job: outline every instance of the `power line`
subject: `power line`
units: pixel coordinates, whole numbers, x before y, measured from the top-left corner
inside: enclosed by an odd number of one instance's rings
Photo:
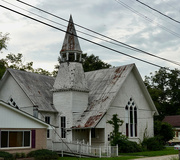
[[[2,1],[11,5],[25,11],[34,15],[38,17],[42,18],[46,20],[54,23],[64,27],[66,27],[64,28],[68,27],[62,24],[49,19],[39,15],[27,10],[20,7],[4,0],[2,0]],[[132,47],[129,47],[119,44],[106,40],[93,35],[83,32],[79,30],[76,30],[77,32],[87,35],[91,37],[96,38],[98,39],[106,42],[112,44],[123,47],[124,48],[131,49],[129,50],[137,51],[137,49],[133,49]]]
[[[160,24],[151,19],[137,11],[131,7],[119,0],[115,0],[115,1],[123,6],[132,12],[139,16],[152,23],[155,23],[156,24],[161,28],[171,34],[179,38],[180,38],[180,34],[179,34],[175,32]]]
[[[80,36],[74,35],[74,34],[61,29],[51,25],[39,20],[24,14],[14,10],[10,8],[6,7],[2,5],[0,5],[0,7],[1,7],[13,12],[25,17],[40,23],[50,27],[58,30],[72,35],[77,37],[90,43],[92,43],[99,46],[107,49],[118,53],[129,57],[140,61],[146,63],[157,67],[162,68],[162,66],[149,62],[145,60],[143,60],[141,59],[127,54],[111,48],[97,43],[87,39]]]
[[[157,18],[157,15],[146,8],[140,4],[139,3],[139,7],[146,11],[147,12],[148,12]],[[162,20],[163,21],[164,21],[169,24],[175,27],[176,29],[177,27],[177,25],[171,23],[171,21],[168,21],[166,18],[165,20],[163,16],[163,18],[158,16],[158,18]],[[135,1],[133,0],[129,0],[133,2]],[[165,5],[167,5],[166,3]]]
[[[142,2],[138,0],[135,0],[145,6],[158,13],[174,21],[175,22],[180,23],[180,21],[176,20],[169,16],[164,14],[161,12],[157,10]]]
[[[114,43],[103,39],[95,36],[90,35],[86,33],[79,31],[78,32],[85,34],[98,39],[105,41],[109,43],[123,47],[131,50],[146,54],[150,56],[152,56],[158,58],[162,60],[167,61],[174,64],[179,65],[180,65],[180,63],[175,61],[170,60],[156,55],[150,53],[137,48],[124,43],[116,40],[114,39],[99,33],[87,28],[82,26],[75,23],[73,24],[79,27],[87,30],[94,33],[109,39],[113,41],[118,42],[116,43]],[[53,14],[49,12],[43,10],[34,6],[24,2],[20,0],[16,0],[19,2],[31,7],[36,9],[40,11],[55,17],[64,21],[69,22],[69,21],[63,18]],[[121,45],[120,45],[116,44],[118,43],[123,44]],[[125,46],[121,46],[123,45],[124,45]],[[125,47],[126,46],[128,47]]]

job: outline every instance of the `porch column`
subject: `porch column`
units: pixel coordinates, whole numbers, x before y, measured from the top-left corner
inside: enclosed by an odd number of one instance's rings
[[[91,129],[89,129],[89,144],[91,147]]]

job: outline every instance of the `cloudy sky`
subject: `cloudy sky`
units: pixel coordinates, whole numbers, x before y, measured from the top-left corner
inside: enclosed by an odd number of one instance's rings
[[[179,0],[155,0],[151,1],[147,0],[141,0],[139,2],[135,0],[93,0],[89,1],[79,0],[55,0],[51,1],[45,0],[26,0],[25,2],[35,6],[51,13],[67,20],[69,19],[70,14],[72,14],[74,23],[75,23],[109,37],[160,57],[175,61],[180,62],[180,58],[179,54],[180,50],[180,5]],[[33,67],[46,69],[52,71],[57,63],[57,59],[62,46],[65,33],[44,25],[0,7],[0,32],[9,34],[10,39],[8,43],[8,49],[3,51],[0,55],[1,57],[5,57],[8,53],[14,53],[12,54],[22,53],[24,63],[32,61],[34,62]],[[83,40],[79,39],[82,51],[89,55],[94,54],[104,61],[111,64],[113,66],[119,66],[132,63],[136,64],[142,77],[160,69],[154,66],[137,60],[121,54],[93,44]],[[113,41],[108,39],[102,40],[103,38],[77,26],[76,25],[77,34],[82,37],[100,44],[118,51],[163,67],[168,67],[172,69],[176,68],[180,69],[180,66],[152,57],[142,53],[127,49],[117,43],[116,46]],[[27,15],[43,21],[63,30],[66,30],[67,22],[49,15],[27,6],[15,0],[1,0],[0,4],[13,9]],[[164,16],[141,4],[140,2],[142,2],[177,21],[176,22]],[[100,38],[100,39],[81,33],[83,32],[95,36]],[[10,5],[12,4],[21,8]],[[106,41],[110,41],[111,43],[107,43]]]

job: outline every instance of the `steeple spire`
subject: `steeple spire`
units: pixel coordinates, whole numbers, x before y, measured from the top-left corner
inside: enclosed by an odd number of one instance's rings
[[[70,16],[69,23],[67,29],[63,44],[62,48],[60,52],[61,58],[61,62],[81,62],[81,56],[82,52],[80,46],[77,36],[75,28],[71,14]]]

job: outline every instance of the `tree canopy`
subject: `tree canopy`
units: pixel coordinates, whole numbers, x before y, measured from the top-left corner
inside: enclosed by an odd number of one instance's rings
[[[101,69],[110,68],[111,66],[110,64],[106,63],[99,59],[99,57],[92,54],[89,56],[85,53],[86,54],[82,54],[82,64],[85,72],[97,70]]]
[[[1,31],[0,33],[0,52],[2,49],[6,49],[7,47],[7,43],[9,39],[8,35],[10,34],[5,34],[3,35]]]
[[[158,117],[162,120],[166,115],[175,115],[180,114],[180,70],[177,69],[171,70],[167,68],[160,68],[158,72],[157,70],[154,74],[150,72],[150,76],[146,76],[144,81],[151,96],[157,108],[160,115],[160,117]]]
[[[164,144],[168,141],[172,139],[173,139],[173,138],[175,134],[175,133],[172,126],[169,124],[165,122],[157,121],[155,121],[154,126],[154,135],[159,137],[163,142]]]

